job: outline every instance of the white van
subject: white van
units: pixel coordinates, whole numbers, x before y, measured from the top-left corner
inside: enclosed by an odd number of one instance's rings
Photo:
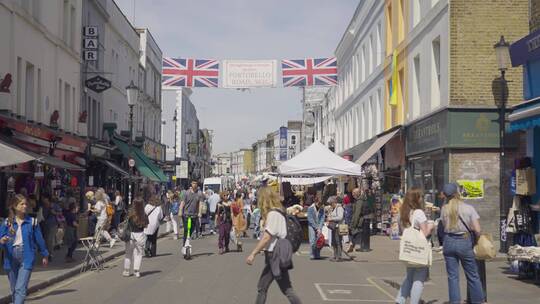
[[[205,178],[204,180],[203,189],[209,189],[216,193],[220,193],[222,190],[222,181],[221,177],[213,177],[209,178]]]

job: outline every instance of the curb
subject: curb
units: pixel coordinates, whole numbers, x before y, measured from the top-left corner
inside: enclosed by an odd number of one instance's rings
[[[27,292],[27,297],[31,294],[49,287],[53,285],[63,281],[69,278],[74,277],[80,274],[84,264],[79,264],[81,265],[76,266],[70,270],[53,277],[45,281],[43,281],[28,287]],[[125,249],[112,254],[103,257],[104,264],[125,254]],[[12,298],[10,294],[6,296],[0,297],[0,304],[6,304],[11,303]],[[170,234],[170,232],[158,235],[158,239],[162,238]]]

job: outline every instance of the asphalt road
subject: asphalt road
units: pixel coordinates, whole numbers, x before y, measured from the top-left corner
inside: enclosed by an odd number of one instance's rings
[[[111,261],[105,271],[87,273],[56,285],[30,296],[29,303],[93,303],[152,303],[254,303],[256,295],[256,285],[263,266],[263,256],[258,256],[254,266],[245,265],[245,257],[255,244],[254,240],[244,240],[245,253],[232,252],[224,255],[217,255],[217,236],[207,236],[206,238],[193,241],[194,251],[194,259],[186,262],[180,254],[180,241],[175,241],[168,237],[158,241],[158,257],[143,260],[142,278],[131,277],[127,278],[121,277],[123,258]],[[393,299],[403,278],[404,268],[399,262],[384,257],[390,254],[381,249],[380,259],[364,259],[359,252],[355,262],[334,263],[326,260],[320,261],[310,261],[305,247],[302,247],[298,255],[294,257],[295,268],[291,274],[294,287],[304,303],[394,303]],[[502,264],[490,263],[488,270],[490,303],[531,303],[538,299],[538,287],[509,278],[502,274]],[[447,299],[447,288],[443,261],[437,261],[431,269],[432,280],[426,284],[424,299],[429,303],[444,303]],[[274,283],[269,292],[267,303],[288,303]],[[331,253],[325,250],[327,256]]]

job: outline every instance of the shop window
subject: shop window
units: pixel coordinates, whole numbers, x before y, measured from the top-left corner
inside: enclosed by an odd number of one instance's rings
[[[441,53],[441,41],[439,36],[432,42],[432,52],[431,85],[431,92],[432,108],[435,108],[439,106],[441,102],[440,92],[441,76],[441,62],[440,57]]]
[[[293,135],[291,137],[291,143],[292,145],[296,145],[296,137],[297,136]]]

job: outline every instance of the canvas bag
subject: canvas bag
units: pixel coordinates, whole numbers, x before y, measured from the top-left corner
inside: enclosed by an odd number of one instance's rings
[[[492,236],[487,234],[482,234],[479,238],[475,247],[474,248],[474,252],[477,259],[482,260],[487,260],[492,259],[496,257],[496,252],[495,248],[493,244]]]
[[[412,225],[404,230],[400,242],[399,260],[407,263],[411,266],[431,266],[432,262],[432,249],[431,244],[420,230]],[[412,218],[412,211],[411,216]]]

